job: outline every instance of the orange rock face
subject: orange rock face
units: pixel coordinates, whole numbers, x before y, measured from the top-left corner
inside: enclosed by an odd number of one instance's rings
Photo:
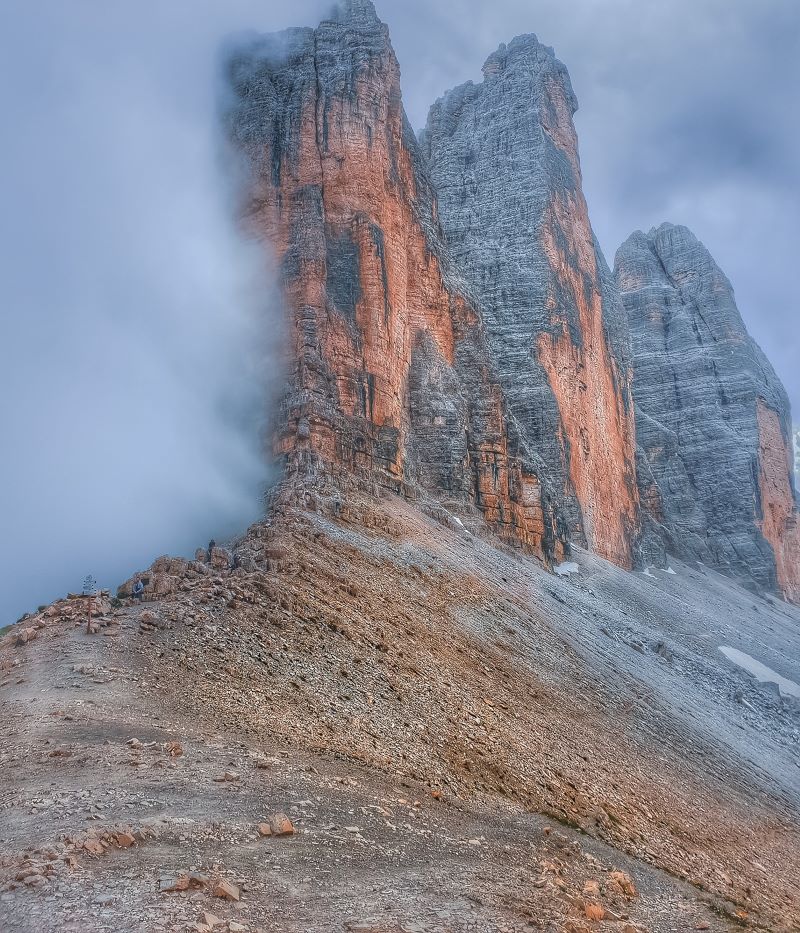
[[[480,301],[491,348],[509,406],[528,444],[546,464],[546,475],[572,539],[624,567],[632,567],[640,529],[639,495],[636,482],[636,446],[627,327],[621,301],[593,234],[584,197],[573,114],[577,106],[565,67],[533,36],[519,36],[493,53],[484,66],[482,84],[468,83],[448,92],[431,107],[423,143],[436,187],[446,239],[456,261]]]
[[[437,222],[435,201],[401,105],[399,68],[384,25],[352,3],[335,22],[323,22],[317,30],[294,31],[277,42],[268,38],[235,56],[230,69],[236,102],[231,114],[232,138],[251,163],[252,175],[245,222],[250,231],[269,245],[281,274],[290,321],[288,355],[289,386],[274,451],[289,462],[310,459],[354,474],[377,475],[401,492],[418,485],[442,497],[472,502],[502,537],[558,559],[564,553],[539,475],[510,441],[502,392],[489,366],[480,319],[450,269]]]
[[[558,405],[563,432],[569,447],[569,475],[583,515],[583,530],[590,549],[625,568],[633,565],[631,545],[638,525],[639,501],[635,471],[636,436],[630,385],[631,371],[624,372],[609,347],[603,324],[603,305],[596,249],[585,199],[579,183],[572,192],[566,188],[552,199],[543,231],[545,252],[561,296],[568,295],[570,306],[577,309],[581,345],[575,346],[566,321],[559,321],[559,302],[551,295],[549,303],[552,324],[561,326],[559,335],[541,334],[538,343],[539,357],[545,368]],[[569,159],[575,179],[581,180],[577,138],[563,82],[550,79],[544,89],[549,106],[541,108],[542,127],[556,147]]]
[[[622,373],[608,346],[603,327],[602,304],[599,289],[586,294],[585,281],[599,281],[596,256],[584,198],[579,194],[576,198],[553,201],[551,218],[545,229],[545,251],[556,279],[578,309],[581,345],[575,346],[566,321],[559,321],[556,301],[551,302],[551,321],[561,329],[557,337],[549,333],[539,335],[538,353],[557,401],[564,438],[569,448],[569,477],[582,511],[584,535],[591,550],[628,569],[633,564],[632,543],[638,524],[639,501],[635,472],[635,427],[630,399],[630,375]],[[557,228],[561,236],[552,235]]]
[[[764,536],[772,548],[775,556],[778,584],[783,596],[793,603],[800,603],[800,519],[791,483],[792,459],[788,443],[783,433],[778,415],[759,399],[757,410],[759,433],[759,483],[761,514],[759,525]]]

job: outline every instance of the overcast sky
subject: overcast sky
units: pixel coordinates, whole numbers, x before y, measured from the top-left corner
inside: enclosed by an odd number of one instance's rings
[[[329,5],[313,0],[31,0],[0,4],[0,98],[6,131],[0,148],[2,301],[0,332],[0,516],[0,625],[80,584],[86,572],[112,587],[162,552],[190,553],[212,535],[221,539],[258,517],[265,474],[261,459],[264,401],[276,365],[270,351],[281,316],[257,259],[235,237],[214,134],[216,50],[221,38],[246,28],[265,31],[315,22]],[[480,65],[499,42],[533,31],[568,65],[581,107],[576,117],[590,215],[609,260],[630,231],[667,220],[688,225],[707,245],[733,282],[744,319],[775,365],[800,411],[797,286],[800,142],[797,95],[800,84],[800,3],[783,0],[377,0],[378,13],[389,23],[402,70],[405,103],[414,127],[422,127],[431,101],[465,79],[480,80]]]

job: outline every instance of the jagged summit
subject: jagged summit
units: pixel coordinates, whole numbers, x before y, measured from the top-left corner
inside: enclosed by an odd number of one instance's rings
[[[502,43],[487,57],[482,68],[483,80],[478,82],[469,80],[445,92],[434,102],[429,113],[429,121],[438,114],[456,113],[466,101],[482,94],[484,85],[490,85],[499,78],[525,74],[534,79],[555,78],[562,82],[566,98],[574,113],[578,107],[567,68],[556,56],[553,47],[544,45],[534,33],[518,35],[508,43]],[[424,143],[424,137],[431,127],[427,126],[420,131],[420,140]],[[533,95],[530,100],[531,105],[536,105],[537,95]]]
[[[345,23],[349,25],[369,25],[382,24],[372,0],[337,0],[330,14],[330,21]]]
[[[647,234],[640,231],[635,231],[620,248],[620,252],[629,259],[631,254],[637,249],[649,250],[659,263],[662,255],[668,254],[671,258],[668,269],[662,265],[662,272],[667,279],[675,284],[695,290],[706,287],[721,293],[727,293],[730,300],[726,302],[726,310],[733,315],[741,328],[746,328],[734,300],[733,287],[727,277],[714,260],[709,251],[690,229],[683,225],[664,222],[651,228]]]
[[[760,589],[778,591],[790,599],[800,599],[800,534],[792,472],[791,412],[787,394],[769,361],[748,332],[735,301],[732,285],[706,248],[686,226],[663,223],[646,234],[637,230],[617,251],[614,271],[626,310],[633,346],[634,378],[633,383],[638,441],[642,451],[638,475],[641,496],[672,553],[695,557]]]
[[[482,68],[485,81],[492,81],[508,71],[515,71],[543,77],[548,76],[557,76],[564,84],[568,100],[572,107],[574,113],[578,106],[567,68],[556,56],[553,47],[544,45],[534,33],[518,35],[508,43],[501,43],[497,50],[489,55]]]
[[[534,35],[525,35],[498,49],[486,62],[483,83],[458,86],[433,104],[421,142],[439,198],[439,211],[447,246],[480,304],[493,355],[511,408],[529,445],[540,454],[573,539],[624,565],[631,565],[640,542],[635,472],[635,446],[630,388],[629,347],[624,316],[615,285],[594,237],[582,191],[577,139],[572,119],[576,104],[568,73],[551,48],[542,45]]]

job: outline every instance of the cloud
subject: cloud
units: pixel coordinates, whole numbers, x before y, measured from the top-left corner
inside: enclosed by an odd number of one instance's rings
[[[274,24],[263,3],[198,4],[176,0],[129,5],[35,0],[27,5],[5,5],[0,15],[0,101],[8,130],[0,154],[4,206],[0,219],[0,250],[3,258],[0,375],[2,454],[0,461],[1,568],[0,625],[79,585],[87,572],[111,587],[164,552],[192,554],[196,546],[239,532],[259,516],[265,481],[265,425],[283,319],[262,249],[242,242],[234,229],[232,197],[216,132],[217,48],[227,32]]]
[[[267,375],[273,373],[281,316],[259,252],[244,247],[233,230],[214,129],[217,51],[227,34],[316,23],[330,3],[316,0],[146,0],[132,5],[89,0],[32,0],[0,6],[0,95],[6,131],[0,148],[2,289],[0,513],[2,517],[0,624],[80,583],[88,571],[110,586],[163,551],[188,553],[208,539],[234,533],[258,516],[265,474],[261,454]],[[501,43],[522,32],[536,32],[568,65],[581,106],[576,118],[592,220],[609,257],[631,231],[667,220],[688,224],[711,250],[733,282],[746,323],[776,364],[800,410],[796,266],[800,131],[793,117],[798,80],[800,7],[790,0],[499,0],[406,0],[403,4],[377,0],[378,13],[389,23],[402,70],[405,101],[415,127],[424,123],[430,103],[448,87],[479,76],[483,59]]]

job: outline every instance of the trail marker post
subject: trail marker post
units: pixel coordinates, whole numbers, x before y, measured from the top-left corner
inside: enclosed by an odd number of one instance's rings
[[[83,593],[87,598],[87,634],[91,634],[91,624],[93,604],[93,600],[97,593],[97,587],[95,579],[90,574],[85,577],[83,584]]]

